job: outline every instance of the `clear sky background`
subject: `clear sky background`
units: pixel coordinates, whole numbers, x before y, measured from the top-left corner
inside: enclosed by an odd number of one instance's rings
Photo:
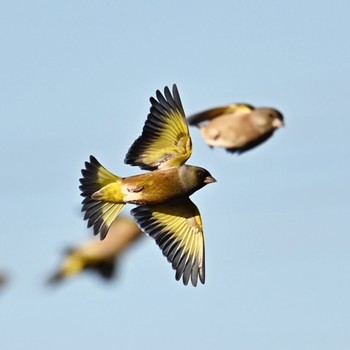
[[[6,350],[57,349],[188,349],[297,350],[350,349],[350,191],[349,106],[350,86],[349,3],[345,1],[133,1],[62,1],[3,1],[0,5],[0,87],[1,223],[0,268],[11,276],[9,283],[0,293],[0,348]],[[258,106],[274,106],[283,112],[287,125],[260,147],[241,156],[231,155],[220,149],[211,150],[204,144],[197,129],[191,129],[194,151],[189,163],[207,168],[218,181],[191,196],[201,211],[205,229],[207,282],[195,288],[175,281],[174,272],[152,239],[146,237],[120,260],[119,278],[109,284],[102,283],[98,276],[85,274],[56,288],[48,288],[43,282],[60,261],[64,248],[92,235],[80,213],[79,176],[85,160],[93,153],[110,171],[125,176],[138,173],[140,169],[123,164],[124,157],[131,144],[140,134],[149,109],[149,98],[155,91],[177,83],[186,114],[233,102],[246,102]]]

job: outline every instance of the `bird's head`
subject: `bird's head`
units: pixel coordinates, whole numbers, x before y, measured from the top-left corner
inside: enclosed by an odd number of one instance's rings
[[[284,126],[284,118],[282,114],[282,113],[275,109],[269,108],[257,108],[252,111],[252,119],[257,127],[262,129],[273,130]]]
[[[195,166],[185,165],[180,172],[180,178],[183,185],[187,192],[191,194],[208,184],[216,182],[216,180],[206,169],[199,167]]]
[[[204,184],[203,186],[207,185],[207,184],[216,182],[217,181],[206,169],[199,167],[197,167],[196,172],[196,176],[198,180],[198,182]]]

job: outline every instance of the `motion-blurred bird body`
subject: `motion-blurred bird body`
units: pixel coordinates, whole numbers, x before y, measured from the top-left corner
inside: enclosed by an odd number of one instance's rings
[[[188,118],[188,124],[200,127],[201,134],[206,143],[211,147],[222,147],[231,152],[243,153],[259,145],[271,137],[276,130],[284,125],[283,117],[281,113],[275,109],[269,108],[256,108],[247,104],[232,104],[227,106],[210,109],[196,114]]]
[[[74,248],[67,249],[66,256],[58,270],[49,278],[49,283],[56,283],[68,277],[74,276],[85,270],[94,270],[100,274],[105,279],[110,279],[114,276],[117,257],[137,239],[141,236],[141,231],[136,223],[133,219],[125,217],[118,217],[111,226],[109,233],[105,240],[90,239],[81,243],[80,245]]]
[[[198,277],[203,284],[205,279],[204,254],[204,241],[202,223],[199,211],[193,202],[189,199],[190,195],[207,184],[216,181],[205,168],[184,164],[192,154],[192,145],[187,122],[176,85],[173,85],[173,95],[168,88],[164,88],[164,96],[158,89],[156,93],[157,99],[151,97],[151,108],[141,135],[130,148],[124,160],[126,164],[138,166],[150,172],[123,178],[113,174],[105,169],[92,155],[82,171],[81,186],[81,194],[84,198],[82,209],[85,213],[84,218],[88,220],[88,227],[93,226],[94,234],[99,234],[102,240],[107,234],[110,226],[123,208],[128,203],[139,205],[130,212],[139,225],[147,234],[154,238],[166,257],[176,271],[176,280],[182,278],[185,285],[191,279],[192,284],[196,286]]]

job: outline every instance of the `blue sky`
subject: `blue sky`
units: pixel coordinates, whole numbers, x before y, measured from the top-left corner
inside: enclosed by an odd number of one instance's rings
[[[349,4],[344,1],[214,1],[171,2],[64,1],[10,1],[0,3],[0,104],[1,126],[0,151],[2,162],[0,270],[7,271],[11,279],[0,295],[1,349],[58,349],[135,348],[172,349],[211,348],[252,350],[295,349],[350,349],[350,314],[349,136],[350,124],[348,103],[350,88]],[[78,180],[85,160],[93,153],[107,168],[122,176],[138,173],[139,169],[123,164],[124,157],[131,144],[140,134],[149,109],[149,98],[155,90],[177,83],[186,114],[232,102],[245,102],[260,106],[274,106],[283,112],[287,125],[264,145],[241,156],[231,155],[220,149],[210,150],[202,141],[197,129],[191,129],[194,151],[189,163],[206,167],[219,182],[196,193],[192,197],[201,212],[205,230],[207,283],[196,288],[176,282],[173,271],[153,241],[146,237],[120,260],[120,278],[107,285],[94,276],[83,275],[55,289],[46,288],[43,281],[59,262],[63,248],[92,235],[81,216]]]

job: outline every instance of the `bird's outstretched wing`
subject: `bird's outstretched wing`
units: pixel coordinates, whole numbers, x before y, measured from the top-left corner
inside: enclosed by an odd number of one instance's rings
[[[164,88],[164,96],[158,89],[156,93],[157,100],[151,96],[150,101],[152,105],[141,135],[132,145],[126,155],[124,162],[134,166],[139,166],[143,169],[152,170],[174,166],[179,166],[185,163],[187,159],[191,156],[192,150],[191,137],[190,139],[189,130],[182,104],[176,85],[174,83],[172,95],[168,87]]]
[[[189,198],[182,198],[165,204],[150,206],[141,206],[134,208],[131,212],[139,225],[144,232],[155,239],[157,244],[161,249],[163,253],[176,271],[176,280],[182,279],[186,286],[191,278],[192,285],[196,286],[199,279],[204,285],[205,281],[205,257],[204,238],[201,217],[197,207]]]
[[[210,109],[194,114],[187,118],[187,121],[189,125],[194,126],[198,126],[203,123],[224,115],[229,114],[233,114],[237,112],[248,112],[253,111],[254,107],[248,104],[238,103],[236,104],[231,104],[226,106],[218,107]]]

